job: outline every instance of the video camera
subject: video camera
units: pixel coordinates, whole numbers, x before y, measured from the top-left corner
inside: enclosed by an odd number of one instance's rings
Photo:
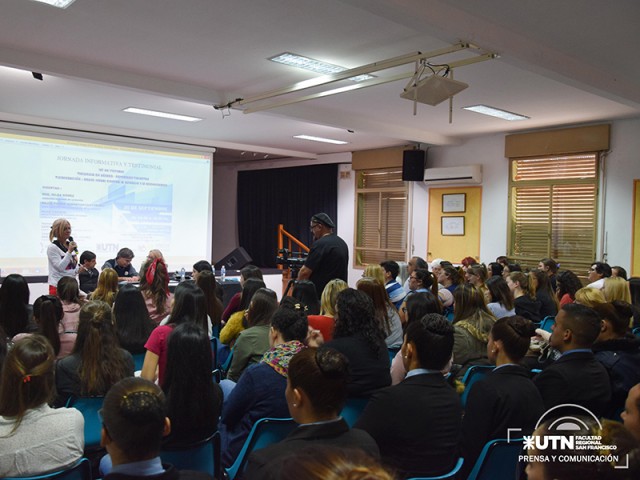
[[[296,256],[292,256],[291,257],[292,253],[287,248],[278,250],[279,256],[276,256],[276,264],[283,265],[293,270],[297,270],[304,266],[308,253],[298,252],[297,251]]]

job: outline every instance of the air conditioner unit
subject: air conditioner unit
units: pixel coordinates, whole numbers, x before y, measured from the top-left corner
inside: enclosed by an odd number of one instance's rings
[[[424,181],[426,185],[443,185],[454,184],[458,185],[463,184],[478,184],[482,183],[482,166],[479,164],[464,166],[440,168],[427,168],[425,171]]]

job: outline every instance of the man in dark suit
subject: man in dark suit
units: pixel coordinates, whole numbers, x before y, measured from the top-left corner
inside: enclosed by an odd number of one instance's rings
[[[577,304],[568,304],[563,307],[556,317],[556,321],[549,341],[550,345],[561,352],[561,356],[534,378],[534,383],[540,392],[547,410],[560,404],[576,404],[587,408],[595,415],[600,416],[604,414],[611,397],[610,381],[606,369],[595,358],[591,349],[601,329],[601,321],[599,315],[589,307]]]
[[[402,478],[440,475],[450,470],[456,462],[461,423],[462,409],[458,395],[445,380],[441,372],[450,360],[453,348],[453,327],[442,315],[428,314],[421,319],[412,321],[407,328],[402,348],[403,362],[408,373],[404,381],[397,385],[384,389],[372,397],[355,427],[367,431],[378,443],[383,462],[395,468]]]

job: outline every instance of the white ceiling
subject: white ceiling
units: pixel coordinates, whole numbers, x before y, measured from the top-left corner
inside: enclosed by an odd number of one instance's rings
[[[312,158],[318,154],[358,150],[411,143],[442,145],[461,143],[467,136],[640,116],[640,64],[636,48],[640,45],[640,3],[635,0],[577,0],[560,2],[549,0],[450,0],[446,1],[412,0],[76,0],[66,11],[28,0],[3,0],[0,16],[0,65],[44,73],[44,81],[35,80],[27,73],[0,67],[0,120],[157,138],[271,155]],[[450,125],[448,101],[436,107],[420,104],[414,117],[412,103],[399,97],[407,79],[248,115],[237,109],[224,119],[212,106],[313,78],[314,74],[268,61],[270,57],[286,50],[351,68],[417,51],[428,52],[463,40],[499,54],[500,58],[455,69],[455,78],[471,86],[453,98],[453,121]],[[528,121],[508,122],[459,109],[479,102],[531,117]],[[195,124],[123,113],[128,105],[200,117],[204,120]],[[292,138],[299,133],[348,140],[342,147]],[[413,70],[408,66],[374,74],[379,77]],[[434,58],[434,63],[456,60],[465,54]]]

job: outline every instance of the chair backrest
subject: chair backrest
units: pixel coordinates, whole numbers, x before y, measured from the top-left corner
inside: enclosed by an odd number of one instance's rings
[[[347,399],[345,404],[340,414],[350,427],[352,428],[361,415],[369,401],[369,398],[352,397]]]
[[[637,327],[633,328],[632,332],[636,337],[640,337],[640,327]]]
[[[173,465],[177,470],[191,470],[205,472],[215,478],[220,478],[220,437],[218,431],[208,438],[199,442],[188,445],[180,446],[163,447],[160,453],[160,456],[163,462]]]
[[[518,478],[519,467],[518,456],[522,453],[523,439],[498,439],[489,441],[483,448],[467,480],[486,480],[503,479],[508,480]]]
[[[439,476],[431,477],[416,477],[407,480],[451,480],[455,479],[462,466],[464,462],[464,458],[460,457],[457,462],[453,469],[447,473]]]
[[[132,355],[134,362],[134,371],[138,371],[142,370],[143,362],[144,364],[145,353],[138,353],[140,354],[136,354]]]
[[[547,316],[541,321],[540,326],[539,328],[548,332],[552,332],[552,327],[555,323],[555,316]]]
[[[254,451],[278,442],[285,438],[298,425],[290,418],[264,418],[259,420],[254,424],[244,445],[232,466],[226,469],[227,477],[232,480],[240,473],[244,472],[248,457]]]
[[[90,447],[96,447],[100,446],[102,421],[98,412],[103,408],[104,397],[77,397],[71,396],[67,402],[66,406],[75,408],[81,412],[84,418],[84,426],[85,448]]]
[[[495,368],[494,366],[478,365],[473,365],[466,371],[464,376],[462,382],[465,386],[465,389],[461,396],[461,402],[463,407],[465,406],[470,391],[474,383],[481,379],[489,373]]]
[[[73,465],[63,470],[37,476],[29,477],[5,477],[5,480],[52,480],[92,480],[91,467],[89,460],[85,458],[82,458]]]

